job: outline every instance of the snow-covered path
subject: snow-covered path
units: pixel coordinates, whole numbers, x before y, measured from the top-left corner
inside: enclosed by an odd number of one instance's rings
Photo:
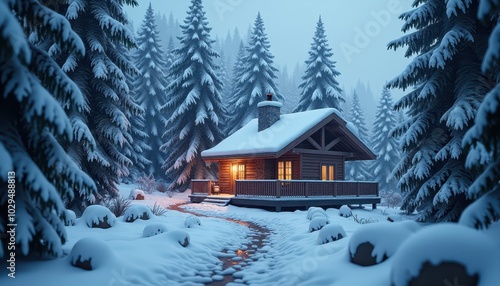
[[[266,254],[270,246],[269,241],[270,230],[266,227],[258,225],[250,221],[239,220],[231,218],[220,216],[201,214],[194,208],[184,208],[185,202],[173,205],[169,205],[169,209],[189,214],[212,218],[218,218],[250,228],[250,231],[242,242],[240,246],[231,246],[227,247],[221,251],[219,258],[222,264],[222,269],[214,270],[212,277],[213,281],[205,285],[215,286],[245,283],[239,278],[238,272],[251,267],[254,262],[260,259],[267,259]]]

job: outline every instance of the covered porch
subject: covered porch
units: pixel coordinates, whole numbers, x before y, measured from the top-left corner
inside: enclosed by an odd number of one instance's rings
[[[331,181],[319,180],[235,180],[235,191],[234,196],[231,200],[231,204],[242,206],[271,207],[279,211],[284,207],[332,206],[337,206],[345,204],[371,204],[373,208],[376,208],[376,204],[380,202],[378,186],[378,182],[345,181],[335,180]],[[217,185],[218,181],[204,180],[193,180],[191,200],[194,202],[201,201],[208,196],[221,195],[220,190]]]

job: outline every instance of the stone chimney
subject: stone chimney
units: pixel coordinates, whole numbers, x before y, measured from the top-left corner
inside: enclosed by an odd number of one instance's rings
[[[267,100],[262,102],[258,103],[258,130],[259,132],[268,128],[274,124],[274,123],[280,119],[280,109],[282,106],[280,102],[272,101],[272,94],[267,94]]]

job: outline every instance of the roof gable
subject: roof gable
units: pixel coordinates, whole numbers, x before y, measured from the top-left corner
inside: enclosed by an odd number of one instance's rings
[[[256,157],[279,157],[290,150],[327,124],[333,121],[352,139],[354,137],[354,151],[364,153],[364,159],[372,159],[376,157],[346,126],[347,122],[342,117],[339,111],[333,108],[327,108],[281,115],[279,120],[270,127],[262,131],[258,132],[258,119],[254,119],[233,134],[228,137],[212,148],[204,151],[201,154],[204,159],[233,158]]]

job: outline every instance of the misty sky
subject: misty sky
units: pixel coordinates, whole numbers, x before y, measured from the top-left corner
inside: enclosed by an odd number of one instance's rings
[[[297,62],[306,61],[319,15],[322,16],[330,46],[334,53],[333,60],[337,62],[336,67],[341,74],[338,79],[341,86],[348,92],[354,87],[359,79],[365,82],[369,82],[374,95],[378,97],[385,82],[400,74],[409,62],[403,55],[403,49],[397,51],[387,50],[387,43],[402,36],[401,27],[403,23],[398,17],[401,12],[410,10],[411,0],[262,0],[204,0],[203,2],[214,40],[216,36],[224,38],[228,32],[238,28],[242,36],[246,35],[249,25],[253,24],[257,14],[260,10],[271,45],[271,51],[275,58],[275,63],[279,68],[286,64],[290,75]],[[164,13],[167,17],[171,11],[176,19],[183,21],[191,1],[187,0],[150,0],[155,13]],[[133,21],[136,31],[142,21],[149,1],[139,0],[140,7],[126,7],[126,12]],[[392,90],[393,95],[397,98],[403,95],[402,91]]]

